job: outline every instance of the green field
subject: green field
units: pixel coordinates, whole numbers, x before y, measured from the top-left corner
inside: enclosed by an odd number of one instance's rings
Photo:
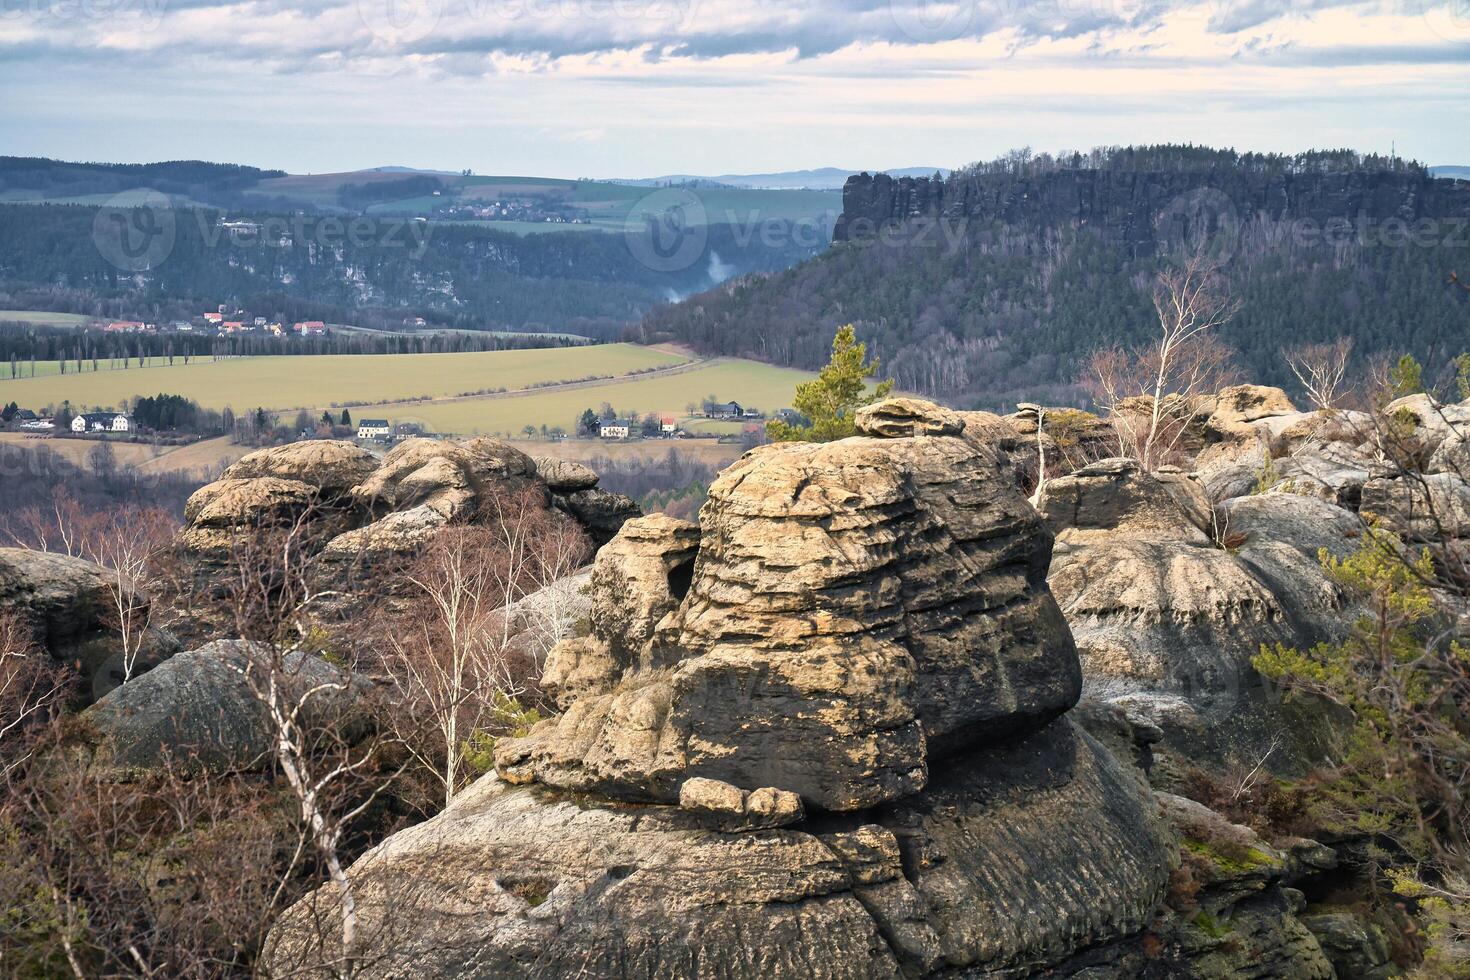
[[[43,376],[34,378],[0,379],[0,400],[37,410],[69,399],[74,409],[115,407],[125,398],[166,392],[190,398],[209,408],[231,407],[238,413],[258,406],[278,411],[448,396],[497,389],[513,390],[598,376],[616,376],[685,363],[687,357],[658,349],[619,344],[585,347],[443,354],[296,356],[238,358],[138,370]]]
[[[750,361],[722,358],[685,372],[653,378],[630,378],[613,383],[535,393],[509,398],[483,398],[388,408],[354,410],[354,418],[367,413],[396,422],[418,422],[433,431],[463,435],[518,435],[525,425],[571,428],[582,411],[608,402],[621,414],[655,412],[685,416],[687,404],[700,402],[707,395],[756,407],[768,413],[789,405],[797,383],[812,378],[811,373]],[[722,434],[738,433],[742,423],[699,422]]]
[[[93,318],[83,315],[40,311],[18,310],[0,310],[0,323],[21,323],[51,326],[77,326],[87,323]]]

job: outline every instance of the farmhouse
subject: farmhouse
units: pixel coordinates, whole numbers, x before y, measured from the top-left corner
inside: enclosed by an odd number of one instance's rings
[[[110,412],[86,413],[75,416],[71,424],[71,430],[76,433],[99,432],[129,432],[134,430],[133,420],[126,414]]]
[[[738,402],[733,401],[726,403],[711,404],[706,411],[706,417],[727,419],[740,418],[743,413],[742,407]]]
[[[673,437],[677,430],[677,426],[676,419],[672,416],[662,416],[661,420],[660,429],[661,435],[665,438],[669,438]]]
[[[49,431],[54,428],[55,420],[50,417],[41,417],[22,420],[20,426],[23,430],[36,431]]]
[[[379,439],[387,439],[391,434],[392,430],[388,421],[380,419],[363,419],[359,421],[357,432],[357,438],[362,440]]]
[[[599,433],[603,439],[628,439],[633,429],[633,423],[625,419],[615,419],[601,421]]]

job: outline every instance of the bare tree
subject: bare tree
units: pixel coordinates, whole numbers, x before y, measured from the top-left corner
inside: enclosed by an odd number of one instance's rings
[[[108,570],[106,586],[109,604],[107,621],[118,633],[124,684],[131,679],[151,620],[152,606],[141,592],[154,560],[167,549],[177,528],[177,521],[160,508],[124,507],[104,515],[99,528],[84,537],[83,550],[86,557]]]
[[[317,965],[337,975],[353,976],[361,964],[363,938],[360,934],[355,888],[343,839],[351,826],[385,792],[403,768],[383,767],[382,738],[358,738],[358,701],[367,695],[345,662],[328,666],[320,656],[322,641],[311,617],[315,607],[335,593],[315,587],[310,574],[319,509],[310,506],[292,516],[239,535],[229,562],[230,580],[227,590],[238,633],[251,642],[242,675],[251,693],[263,708],[270,734],[273,760],[293,796],[303,846],[311,846],[334,887],[339,953],[333,963]]]
[[[1177,450],[1197,409],[1197,397],[1220,387],[1230,374],[1230,351],[1218,342],[1213,332],[1230,320],[1239,309],[1239,302],[1230,298],[1218,269],[1201,252],[1158,274],[1151,295],[1160,328],[1156,342],[1129,350],[1114,347],[1094,354],[1083,382],[1098,402],[1109,411],[1123,455],[1134,455],[1145,469],[1153,470]]]
[[[62,672],[49,662],[49,657],[36,646],[30,631],[15,613],[0,609],[0,776],[7,776],[30,760],[32,740],[29,733],[47,717],[60,700],[65,688]]]
[[[484,728],[505,701],[519,696],[524,690],[506,656],[505,616],[496,615],[503,592],[496,586],[505,573],[497,566],[507,559],[494,534],[482,528],[451,528],[443,531],[406,576],[423,601],[412,605],[406,621],[389,637],[392,653],[387,666],[397,688],[393,715],[399,735],[414,758],[441,783],[447,807],[465,781],[464,744]]]
[[[1345,380],[1353,345],[1351,337],[1344,336],[1331,343],[1301,345],[1284,349],[1282,353],[1290,368],[1315,406],[1324,411],[1334,409],[1340,388]]]

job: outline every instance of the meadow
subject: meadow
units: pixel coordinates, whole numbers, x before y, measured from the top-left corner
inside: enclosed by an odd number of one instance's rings
[[[47,311],[13,310],[0,310],[0,323],[9,324],[29,324],[47,326],[78,326],[89,322],[94,318],[78,314],[59,313]]]
[[[532,392],[512,397],[492,397],[354,410],[356,417],[368,413],[397,422],[417,422],[432,431],[470,435],[519,435],[526,425],[558,427],[571,431],[577,417],[588,407],[595,411],[606,401],[622,414],[656,412],[685,418],[689,405],[712,395],[721,400],[734,400],[768,413],[790,404],[797,383],[813,377],[807,372],[739,359],[717,359],[678,373],[643,378],[631,377],[608,383]],[[737,434],[742,423],[718,423],[716,434]],[[711,426],[702,419],[693,426]]]
[[[34,411],[69,400],[74,410],[117,407],[125,399],[164,392],[181,395],[212,409],[233,408],[237,414],[258,407],[278,412],[388,403],[421,398],[440,398],[499,389],[512,390],[600,376],[616,376],[677,366],[689,362],[689,356],[667,349],[614,344],[601,346],[439,354],[289,356],[233,358],[154,368],[43,375],[32,378],[0,378],[0,402],[14,401]],[[353,416],[365,414],[354,406]]]

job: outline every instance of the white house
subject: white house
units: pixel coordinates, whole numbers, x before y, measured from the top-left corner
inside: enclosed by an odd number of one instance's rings
[[[359,421],[356,438],[365,440],[372,439],[385,439],[389,437],[392,431],[388,421],[380,419],[364,419]]]
[[[605,439],[629,439],[632,429],[632,424],[629,420],[621,419],[605,420],[601,422],[599,432],[600,436]]]
[[[125,414],[109,412],[101,413],[84,413],[74,417],[71,424],[71,430],[78,433],[95,432],[116,432],[123,433],[132,431],[134,427],[132,419]]]
[[[665,438],[669,438],[673,436],[677,430],[677,422],[675,418],[671,416],[663,416],[661,419],[661,433]]]

